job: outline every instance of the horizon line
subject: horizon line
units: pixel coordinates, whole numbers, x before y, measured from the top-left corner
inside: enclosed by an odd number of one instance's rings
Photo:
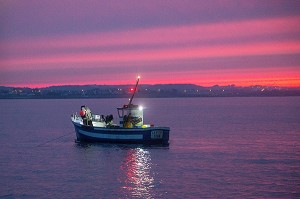
[[[232,84],[222,85],[216,84],[209,86],[204,86],[196,84],[190,83],[160,83],[156,84],[138,84],[141,85],[152,85],[150,86],[159,85],[192,85],[205,88],[216,87],[214,86],[225,87],[231,86],[238,87],[245,87],[243,88],[250,87],[265,87],[284,88],[299,88],[300,90],[300,86],[296,85],[297,86],[291,86],[293,85],[288,86],[268,85],[262,85],[258,84],[252,85],[240,85]],[[33,86],[27,85],[29,86],[19,85],[14,86],[12,85],[0,85],[0,87],[13,88],[20,88],[39,89],[43,89],[53,87],[75,86],[79,86],[77,87],[84,86],[131,86],[135,84],[56,84],[58,85],[54,84],[52,85],[37,86]]]

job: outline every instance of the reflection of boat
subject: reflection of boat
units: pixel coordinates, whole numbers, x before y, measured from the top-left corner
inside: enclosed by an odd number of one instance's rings
[[[118,112],[119,120],[119,125],[113,124],[113,116],[111,115],[104,117],[104,115],[95,115],[91,113],[90,109],[84,106],[81,107],[80,115],[74,114],[71,116],[72,122],[75,128],[77,139],[78,141],[101,142],[128,143],[158,144],[168,144],[169,139],[169,135],[170,127],[156,127],[152,125],[143,124],[143,109],[141,106],[133,105],[132,101],[136,91],[140,78],[138,77],[133,93],[128,105],[125,105],[121,108],[117,108]]]

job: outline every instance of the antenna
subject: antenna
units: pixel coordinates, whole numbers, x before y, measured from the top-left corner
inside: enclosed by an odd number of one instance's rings
[[[136,90],[137,92],[137,87],[139,82],[140,76],[138,76],[137,79],[137,81],[132,95],[129,102],[128,106],[129,108],[132,104],[132,101],[134,97]]]

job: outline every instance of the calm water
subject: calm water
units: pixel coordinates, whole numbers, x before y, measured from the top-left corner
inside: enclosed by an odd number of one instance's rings
[[[147,147],[136,145],[92,144],[85,144],[75,143],[75,132],[70,120],[71,113],[78,111],[81,105],[88,105],[94,113],[108,114],[112,113],[116,116],[116,107],[123,105],[126,99],[35,100],[0,100],[1,119],[0,124],[0,198],[7,198],[300,198],[300,97],[281,97],[279,98],[193,98],[171,99],[134,99],[135,104],[141,104],[145,107],[144,118],[145,122],[171,127],[170,142],[170,147]]]

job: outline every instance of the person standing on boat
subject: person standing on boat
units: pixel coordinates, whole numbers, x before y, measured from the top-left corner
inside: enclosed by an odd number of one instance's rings
[[[80,116],[81,116],[83,120],[83,124],[86,125],[91,125],[92,127],[92,114],[89,108],[85,106],[81,106]]]
[[[127,128],[132,128],[133,126],[132,122],[133,118],[130,112],[127,117],[127,115],[125,115],[123,121],[124,119],[124,127]]]

